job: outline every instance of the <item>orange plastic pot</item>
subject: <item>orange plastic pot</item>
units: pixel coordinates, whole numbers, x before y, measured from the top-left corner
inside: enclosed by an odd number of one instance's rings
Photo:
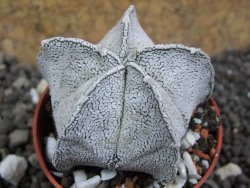
[[[45,150],[44,139],[45,137],[49,135],[49,133],[53,131],[53,127],[49,125],[51,125],[51,120],[49,116],[46,111],[46,103],[50,100],[49,89],[47,88],[43,93],[36,108],[34,117],[33,126],[33,138],[34,146],[37,157],[37,158],[42,169],[45,174],[54,187],[58,188],[62,188],[62,186],[57,178],[51,174],[45,161],[44,148]],[[222,128],[222,123],[220,123],[218,130],[217,141],[216,154],[212,161],[209,168],[205,174],[194,187],[195,188],[199,188],[207,179],[212,172],[218,160],[219,155],[221,150],[222,144],[223,133]],[[213,97],[211,97],[210,100],[211,105],[213,106],[218,117],[220,117],[220,114],[219,109]]]

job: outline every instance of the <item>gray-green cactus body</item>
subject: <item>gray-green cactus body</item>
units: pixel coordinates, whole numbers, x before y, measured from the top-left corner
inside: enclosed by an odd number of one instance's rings
[[[145,172],[151,174],[160,181],[172,182],[175,178],[180,157],[180,142],[185,133],[194,108],[209,97],[213,89],[214,71],[208,56],[199,50],[181,45],[155,45],[142,29],[137,20],[135,11],[132,5],[117,24],[98,45],[94,45],[79,39],[55,37],[42,42],[42,49],[38,57],[38,64],[41,72],[49,84],[54,118],[58,135],[56,152],[53,157],[53,164],[57,170],[63,171],[78,165],[95,166],[114,169]]]

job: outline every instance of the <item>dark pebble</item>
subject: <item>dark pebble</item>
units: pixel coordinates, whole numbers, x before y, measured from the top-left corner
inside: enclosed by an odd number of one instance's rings
[[[0,148],[1,148],[5,147],[8,143],[8,136],[1,134],[0,137]]]
[[[229,182],[231,181],[227,179],[223,181],[221,187],[224,188],[231,188],[232,186],[231,182]]]
[[[244,174],[242,174],[238,176],[236,180],[236,182],[240,184],[244,184],[248,185],[250,183],[249,178]]]

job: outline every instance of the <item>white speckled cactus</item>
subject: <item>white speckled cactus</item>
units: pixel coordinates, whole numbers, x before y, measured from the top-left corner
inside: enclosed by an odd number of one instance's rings
[[[214,71],[209,58],[205,53],[197,49],[176,44],[164,45],[155,45],[142,29],[138,22],[134,7],[130,6],[116,26],[111,30],[99,44],[94,45],[80,39],[57,37],[42,41],[42,49],[38,57],[38,64],[42,74],[49,84],[50,92],[52,99],[53,114],[58,134],[56,149],[53,159],[53,164],[57,170],[63,171],[77,165],[99,166],[105,168],[121,170],[138,171],[151,174],[160,181],[170,182],[174,180],[180,159],[180,142],[187,129],[192,113],[196,106],[208,98],[212,92],[214,79]]]

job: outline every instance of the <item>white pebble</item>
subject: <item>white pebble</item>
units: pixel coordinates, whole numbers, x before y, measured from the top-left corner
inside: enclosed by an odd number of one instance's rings
[[[183,148],[185,148],[186,149],[190,147],[190,145],[186,140],[184,137],[181,142],[182,149]]]
[[[160,188],[161,187],[159,183],[156,181],[153,182],[153,187],[156,188]]]
[[[200,158],[196,155],[193,154],[192,157],[193,160],[198,162],[199,160],[200,162]]]
[[[45,89],[47,88],[48,84],[44,79],[41,79],[36,88],[36,89],[40,95],[41,94],[42,94]]]
[[[18,183],[24,175],[26,170],[27,170],[28,164],[25,158],[12,154],[10,155],[9,155],[5,158],[3,160],[0,165],[0,174],[2,178],[11,183],[14,185],[17,185]]]
[[[181,142],[182,146],[182,147],[187,148],[188,148],[196,143],[196,140],[193,134],[189,131],[188,131],[184,137]]]
[[[250,91],[248,92],[247,93],[247,97],[250,98]]]
[[[201,177],[197,172],[197,170],[195,166],[189,153],[185,151],[183,154],[183,159],[186,166],[188,170],[188,175],[194,177],[192,178],[200,179]]]
[[[56,149],[56,139],[53,137],[50,136],[45,138],[46,146],[46,154],[48,159],[51,164],[52,162],[53,156]]]
[[[182,178],[186,179],[187,178],[187,174],[185,165],[183,161],[182,160],[179,162],[178,171],[179,173]]]
[[[190,131],[195,138],[196,141],[200,139],[200,134],[196,132],[190,130]]]
[[[233,176],[237,176],[241,174],[242,174],[242,169],[237,164],[233,163],[228,163],[228,164],[216,170],[215,173],[216,175],[217,173],[218,177],[219,175],[221,180],[225,180],[227,178],[231,176],[231,177]]]
[[[77,170],[73,172],[74,178],[75,183],[77,184],[83,182],[87,180],[87,176],[85,171],[82,169],[81,170]]]
[[[202,160],[201,165],[202,163],[203,167],[204,165],[207,170],[209,168],[209,164],[207,160]]]
[[[51,173],[57,177],[62,178],[63,177],[63,173],[61,172],[54,171],[50,171]]]
[[[202,120],[197,118],[195,118],[193,119],[196,124],[201,124],[202,122]]]
[[[192,178],[193,179],[189,179],[189,182],[193,184],[197,184],[198,182],[196,179]]]
[[[75,188],[95,188],[100,184],[101,180],[100,176],[98,175],[95,176],[91,178],[86,181],[76,184]]]
[[[32,103],[37,104],[39,100],[39,95],[36,89],[32,88],[30,90],[30,94]]]
[[[101,180],[104,181],[109,180],[113,178],[117,175],[117,172],[115,170],[103,169],[101,172]]]
[[[196,110],[201,114],[204,112],[203,108],[200,107]]]
[[[204,122],[203,125],[203,126],[207,127],[208,126],[208,122]]]

